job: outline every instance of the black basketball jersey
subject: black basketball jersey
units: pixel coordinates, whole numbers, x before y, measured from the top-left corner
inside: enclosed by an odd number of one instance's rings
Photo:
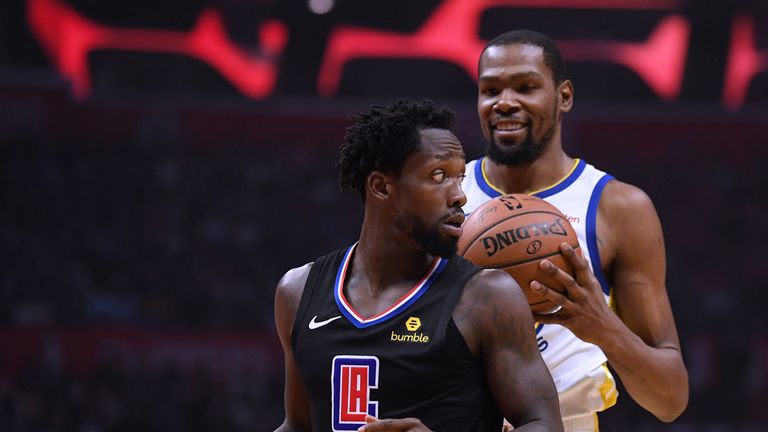
[[[483,366],[471,353],[452,318],[452,313],[467,280],[480,269],[459,256],[450,259],[436,258],[425,276],[390,308],[373,317],[363,318],[349,305],[344,292],[345,278],[355,246],[319,258],[313,265],[306,283],[293,328],[292,341],[295,358],[310,399],[312,423],[314,432],[331,431],[354,431],[363,425],[366,413],[378,418],[418,417],[430,429],[442,432],[499,431],[502,425],[502,418],[487,386]]]

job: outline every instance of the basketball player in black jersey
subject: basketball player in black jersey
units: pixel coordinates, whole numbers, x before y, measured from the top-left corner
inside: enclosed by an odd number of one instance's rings
[[[428,100],[416,104],[401,100],[387,107],[373,107],[368,114],[357,113],[341,148],[338,168],[341,187],[359,192],[366,210],[358,243],[287,272],[277,286],[275,306],[276,324],[285,355],[285,421],[276,431],[382,431],[500,432],[504,415],[519,431],[562,431],[556,388],[539,354],[532,331],[534,325],[527,301],[515,280],[500,270],[481,270],[455,254],[464,216],[461,208],[466,200],[461,188],[465,159],[461,144],[450,131],[454,114],[446,108],[436,109]]]

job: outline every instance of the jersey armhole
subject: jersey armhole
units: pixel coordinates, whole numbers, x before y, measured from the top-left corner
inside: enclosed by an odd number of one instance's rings
[[[443,305],[438,326],[438,336],[444,340],[449,325],[453,326],[460,337],[463,345],[467,351],[471,353],[462,333],[458,328],[453,319],[453,312],[461,296],[468,281],[482,270],[482,269],[461,258],[456,266],[453,267],[453,271],[444,273],[441,277],[450,277],[453,281],[452,288],[447,295]]]
[[[592,192],[588,206],[586,218],[586,230],[587,246],[592,266],[593,272],[600,284],[605,295],[610,295],[610,286],[602,268],[597,240],[597,212],[600,198],[605,187],[608,182],[614,179],[612,175],[604,174],[598,181]]]

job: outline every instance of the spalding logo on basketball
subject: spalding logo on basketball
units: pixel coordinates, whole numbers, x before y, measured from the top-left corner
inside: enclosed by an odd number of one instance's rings
[[[539,261],[545,258],[568,273],[573,274],[572,268],[560,251],[559,246],[564,241],[578,251],[579,246],[576,234],[566,217],[553,205],[537,197],[521,194],[509,194],[490,200],[470,214],[463,226],[463,233],[458,242],[458,252],[470,261],[484,268],[502,269],[514,277],[527,296],[532,311],[536,313],[550,313],[557,306],[531,290],[530,285],[531,280],[537,280],[554,289],[561,289],[560,285],[538,268]]]

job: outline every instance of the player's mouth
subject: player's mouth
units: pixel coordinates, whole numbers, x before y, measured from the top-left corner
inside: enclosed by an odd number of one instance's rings
[[[458,212],[448,217],[443,220],[443,226],[448,234],[455,237],[460,237],[463,232],[462,226],[464,222],[465,217],[463,212]]]
[[[517,120],[505,119],[499,119],[492,123],[491,125],[495,135],[504,138],[513,138],[524,134],[527,130],[528,124],[525,122]]]

